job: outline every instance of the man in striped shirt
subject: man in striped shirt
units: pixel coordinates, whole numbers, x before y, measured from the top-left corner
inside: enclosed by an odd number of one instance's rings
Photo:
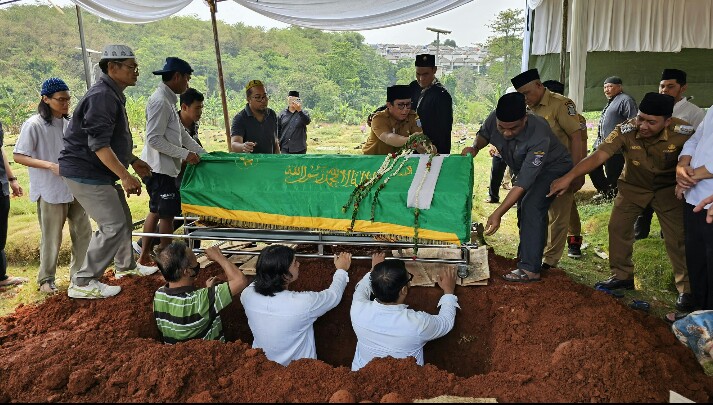
[[[193,251],[181,241],[171,243],[159,253],[156,262],[167,283],[156,292],[154,298],[154,315],[164,343],[171,344],[196,339],[225,341],[219,312],[233,301],[233,297],[241,293],[248,284],[247,278],[235,265],[227,260],[216,246],[206,249],[205,253],[207,257],[221,266],[228,282],[219,277],[211,277],[207,279],[205,288],[198,289],[194,285],[200,270],[200,266]]]

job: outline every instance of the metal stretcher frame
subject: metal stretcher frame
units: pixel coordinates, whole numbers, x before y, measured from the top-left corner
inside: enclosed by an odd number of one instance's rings
[[[190,247],[194,240],[209,241],[234,242],[288,243],[302,245],[317,245],[318,253],[296,253],[296,257],[309,258],[332,258],[333,254],[324,254],[324,246],[340,245],[389,249],[402,249],[415,247],[413,242],[391,242],[374,239],[379,233],[340,234],[333,232],[300,230],[250,229],[242,228],[197,226],[198,217],[176,217],[176,220],[184,220],[183,234],[173,234],[169,235],[157,233],[133,232],[132,236],[180,239],[186,240]],[[410,260],[427,263],[459,264],[470,265],[470,257],[469,250],[477,248],[476,241],[459,246],[461,253],[461,259],[423,258],[410,258]],[[251,251],[227,249],[221,251],[225,254],[260,255],[259,251]],[[443,248],[454,247],[454,245],[432,244],[417,243],[418,248]],[[371,256],[352,256],[354,260],[366,259],[370,260]],[[193,248],[194,253],[204,253],[206,249],[200,248]],[[135,228],[145,221],[134,223]],[[400,256],[399,259],[409,259]]]

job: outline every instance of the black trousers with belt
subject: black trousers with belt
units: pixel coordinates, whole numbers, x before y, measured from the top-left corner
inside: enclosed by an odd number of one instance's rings
[[[713,225],[706,222],[707,209],[697,213],[693,212],[694,205],[689,204],[685,204],[684,211],[684,223],[686,254],[686,261],[691,289],[697,309],[706,310],[713,310]]]

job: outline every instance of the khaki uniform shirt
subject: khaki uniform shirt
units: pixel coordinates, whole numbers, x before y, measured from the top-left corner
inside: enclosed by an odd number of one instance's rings
[[[676,184],[675,173],[679,155],[685,143],[696,130],[684,121],[673,117],[671,123],[656,136],[646,139],[640,137],[636,123],[636,118],[632,118],[618,125],[597,149],[611,155],[615,154],[621,148],[625,158],[625,168],[618,182],[619,193],[626,199],[642,207],[646,207],[654,197],[666,206],[674,206],[681,203],[675,196],[673,190]]]
[[[586,118],[580,114],[577,115],[580,125],[581,134],[582,142],[586,149],[587,145],[587,140],[588,136],[587,131]]]
[[[363,147],[363,153],[366,155],[385,155],[391,153],[396,153],[401,148],[388,145],[380,140],[377,134],[389,133],[393,133],[407,137],[413,134],[424,132],[418,124],[418,116],[412,110],[404,121],[398,121],[392,117],[387,109],[379,112],[374,115],[372,121],[370,134]]]
[[[569,135],[580,129],[580,122],[575,105],[569,98],[552,92],[545,88],[545,92],[540,103],[536,106],[531,108],[532,112],[542,117],[547,121],[555,135],[567,148],[571,154],[571,144]]]

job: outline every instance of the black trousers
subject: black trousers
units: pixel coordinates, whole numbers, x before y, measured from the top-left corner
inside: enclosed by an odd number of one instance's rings
[[[617,187],[617,181],[623,170],[625,161],[623,154],[614,154],[602,165],[594,169],[589,175],[592,182],[597,191],[603,193],[612,190]]]
[[[10,208],[10,196],[0,196],[0,281],[4,281],[8,278],[7,273],[7,261],[5,252],[5,248],[7,239],[8,224],[8,220]]]
[[[505,173],[507,166],[505,162],[501,157],[497,156],[493,156],[492,159],[490,180],[488,192],[490,200],[499,201],[499,192]]]
[[[684,211],[684,223],[686,254],[686,261],[691,289],[697,309],[706,310],[713,310],[713,224],[706,223],[706,217],[707,209],[697,213],[693,212],[694,205],[689,204],[685,204]]]

